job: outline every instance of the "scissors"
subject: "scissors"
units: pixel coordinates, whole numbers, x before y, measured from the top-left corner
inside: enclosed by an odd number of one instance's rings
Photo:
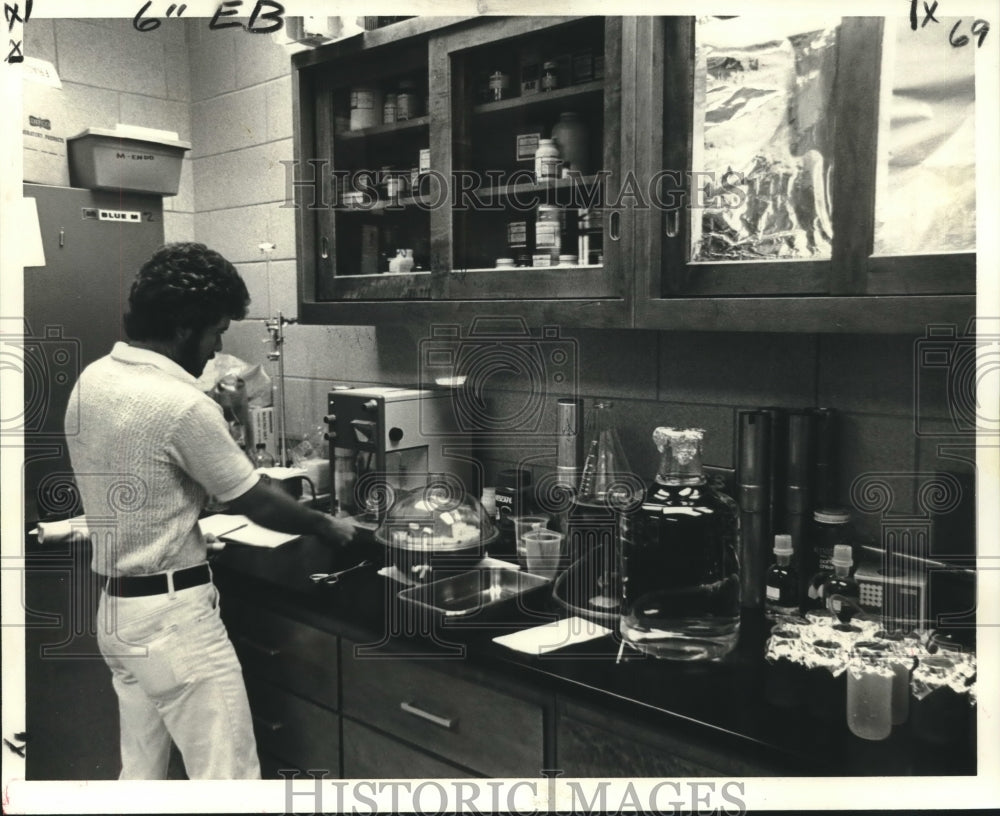
[[[338,583],[342,575],[371,565],[371,561],[367,559],[357,564],[344,570],[331,573],[315,573],[308,576],[313,583],[321,583],[331,585]]]

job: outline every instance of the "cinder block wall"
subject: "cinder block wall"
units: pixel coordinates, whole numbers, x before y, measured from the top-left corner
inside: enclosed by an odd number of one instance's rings
[[[46,60],[56,66],[62,85],[61,126],[67,136],[72,137],[88,128],[111,128],[120,123],[178,132],[179,139],[191,141],[190,71],[187,29],[184,21],[165,20],[159,28],[146,32],[135,31],[131,18],[54,19],[32,16],[24,31],[24,54]],[[178,195],[164,198],[164,231],[166,240],[191,240],[194,234],[194,206],[192,162],[189,157],[184,159]]]

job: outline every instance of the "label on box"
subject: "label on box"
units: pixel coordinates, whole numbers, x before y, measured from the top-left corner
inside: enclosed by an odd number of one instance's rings
[[[538,147],[541,133],[526,133],[516,135],[516,161],[533,161]]]
[[[98,221],[111,221],[121,223],[142,223],[141,211],[128,211],[116,210],[98,209]]]
[[[420,173],[429,172],[431,168],[430,148],[426,149],[421,149],[419,155],[419,164],[418,169]]]
[[[507,233],[508,235],[508,245],[511,247],[527,247],[527,221],[517,221],[508,223]]]
[[[536,247],[540,249],[543,248],[554,248],[558,249],[560,246],[560,224],[556,221],[538,221],[536,224]]]
[[[25,71],[23,84],[23,118],[22,123],[23,145],[23,181],[58,186],[69,186],[70,180],[66,140],[64,130],[67,117],[65,110],[66,102],[61,87],[52,83],[51,74],[45,66],[51,67],[49,63],[44,63],[35,70],[29,71],[29,58],[25,58]]]

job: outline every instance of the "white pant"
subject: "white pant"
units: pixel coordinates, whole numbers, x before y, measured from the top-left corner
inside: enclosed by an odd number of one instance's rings
[[[260,771],[247,696],[239,663],[219,614],[217,589],[210,583],[186,589],[152,596],[125,598],[102,594],[98,612],[98,645],[112,672],[112,681],[119,700],[122,770],[119,779],[166,779],[172,737],[181,753],[190,779],[260,779]]]

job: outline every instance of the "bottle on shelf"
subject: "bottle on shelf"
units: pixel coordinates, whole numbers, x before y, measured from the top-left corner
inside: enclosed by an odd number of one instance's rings
[[[397,95],[394,93],[386,93],[383,108],[383,124],[394,124],[397,120]]]
[[[559,88],[558,67],[558,62],[551,60],[543,63],[540,85],[542,91],[551,91]]]
[[[563,219],[563,212],[560,207],[548,204],[539,204],[536,213],[534,243],[533,266],[558,266],[562,247]]]
[[[422,111],[420,102],[420,98],[417,93],[417,83],[413,80],[401,80],[399,86],[398,92],[396,95],[396,120],[400,122],[416,118],[421,115]]]
[[[652,438],[662,457],[657,475],[647,489],[639,507],[629,514],[631,524],[622,530],[621,565],[623,596],[620,629],[623,639],[638,650],[662,658],[687,661],[720,659],[736,646],[740,627],[740,581],[738,555],[738,508],[734,500],[708,483],[701,463],[702,429],[656,428]]]
[[[253,462],[256,468],[261,468],[274,467],[276,462],[275,458],[267,451],[265,442],[257,442],[253,457]]]
[[[832,560],[833,572],[823,584],[820,595],[827,608],[844,623],[848,622],[860,608],[860,592],[858,582],[850,575],[853,562],[851,545],[836,545]]]
[[[553,180],[557,180],[560,176],[561,159],[559,149],[553,139],[539,139],[539,143],[534,156],[534,168],[536,181],[540,182]]]
[[[553,127],[551,133],[552,139],[555,143],[562,158],[563,164],[562,171],[565,176],[567,170],[577,171],[582,174],[590,173],[589,148],[589,135],[587,126],[577,113],[570,111],[560,113],[560,119]]]
[[[766,580],[765,597],[765,615],[773,621],[785,616],[793,616],[799,613],[799,585],[797,573],[792,563],[793,549],[791,536],[787,534],[777,534],[774,538],[774,551],[776,562],[769,569]]]

